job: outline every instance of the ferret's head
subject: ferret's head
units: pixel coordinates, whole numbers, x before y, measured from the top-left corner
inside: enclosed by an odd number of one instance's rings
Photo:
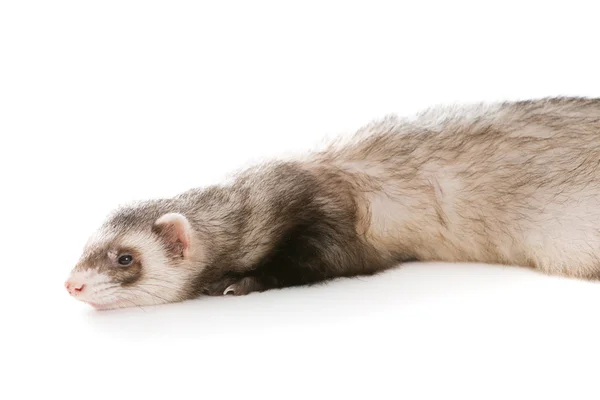
[[[195,276],[192,260],[197,258],[198,254],[194,233],[187,218],[180,213],[166,213],[148,212],[142,208],[132,208],[119,211],[109,219],[88,241],[80,258],[65,284],[68,291],[75,298],[89,304],[98,309],[107,309],[158,304],[184,300],[189,297],[189,287]]]

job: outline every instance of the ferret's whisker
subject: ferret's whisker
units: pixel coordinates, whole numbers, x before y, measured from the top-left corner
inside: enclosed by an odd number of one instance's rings
[[[164,303],[168,302],[169,301],[155,293],[151,293],[145,289],[140,287],[139,288],[136,288],[144,293],[145,293],[154,298],[156,298],[160,299]]]

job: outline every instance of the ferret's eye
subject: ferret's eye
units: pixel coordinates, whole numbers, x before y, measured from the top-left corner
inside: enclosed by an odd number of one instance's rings
[[[133,258],[131,255],[127,254],[119,256],[118,261],[119,264],[123,266],[130,266],[133,262]]]

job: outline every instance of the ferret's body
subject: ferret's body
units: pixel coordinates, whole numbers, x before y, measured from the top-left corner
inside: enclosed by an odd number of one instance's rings
[[[203,295],[244,294],[254,291],[319,282],[336,277],[369,274],[391,268],[407,260],[496,263],[533,267],[545,273],[591,279],[600,277],[600,99],[558,98],[465,107],[432,109],[412,119],[389,118],[373,123],[349,138],[301,158],[264,164],[243,172],[227,185],[191,190],[171,199],[144,202],[117,210],[90,241],[67,286],[72,294],[101,308],[180,301]],[[131,265],[121,265],[121,254],[132,255]]]

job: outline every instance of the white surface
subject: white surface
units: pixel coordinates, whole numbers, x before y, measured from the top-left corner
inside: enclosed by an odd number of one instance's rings
[[[466,399],[599,398],[600,284],[545,277],[522,269],[469,265],[410,265],[375,277],[334,282],[328,286],[277,291],[240,298],[212,298],[153,308],[98,313],[71,299],[62,285],[86,238],[112,207],[130,200],[161,196],[217,181],[227,173],[263,157],[306,148],[325,136],[350,131],[389,112],[409,113],[435,103],[524,98],[559,94],[600,96],[597,10],[572,2],[559,8],[545,2],[408,2],[404,4],[303,2],[293,7],[286,2],[153,2],[9,1],[0,3],[0,169],[2,176],[2,236],[0,392],[1,399],[32,398],[259,398]]]

